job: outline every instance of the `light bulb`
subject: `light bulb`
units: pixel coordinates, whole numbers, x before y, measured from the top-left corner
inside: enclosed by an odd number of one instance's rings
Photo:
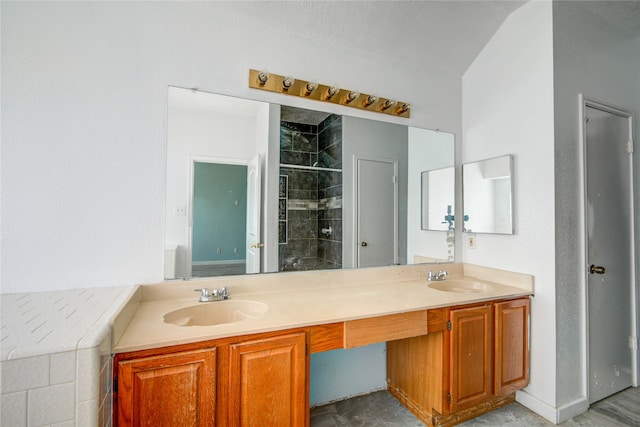
[[[374,95],[368,95],[364,102],[364,106],[367,107],[371,105],[377,101],[378,99],[378,97]]]
[[[406,112],[410,109],[410,104],[404,103],[402,104],[400,104],[396,111],[398,115],[399,114],[402,114]]]
[[[347,94],[346,101],[348,103],[352,102],[360,96],[360,93],[354,89]]]
[[[335,95],[339,93],[340,89],[338,85],[333,85],[327,89],[326,95],[326,99],[328,100],[335,96]]]
[[[269,72],[265,70],[261,70],[258,74],[258,83],[261,85],[263,85],[268,81],[269,77]]]
[[[317,89],[318,85],[318,83],[314,81],[309,81],[305,86],[304,96],[309,96],[313,91]]]
[[[383,111],[388,109],[392,107],[396,104],[396,102],[395,100],[387,99],[382,103],[382,107],[381,107]]]
[[[282,85],[284,90],[289,90],[294,83],[296,79],[291,76],[286,76],[283,80]]]

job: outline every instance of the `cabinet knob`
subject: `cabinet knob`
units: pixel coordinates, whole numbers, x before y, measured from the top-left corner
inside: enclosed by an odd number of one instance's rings
[[[361,247],[365,247],[369,245],[368,244],[366,241],[363,241],[360,243]]]
[[[593,264],[589,266],[589,273],[592,274],[605,274],[606,269],[602,266],[597,266]]]

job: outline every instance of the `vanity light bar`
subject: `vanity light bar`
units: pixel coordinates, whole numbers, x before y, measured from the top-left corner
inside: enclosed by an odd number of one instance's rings
[[[364,94],[354,90],[342,89],[335,85],[329,86],[310,81],[299,80],[289,76],[282,76],[258,70],[250,69],[249,78],[249,87],[268,91],[342,105],[405,118],[410,118],[410,104],[385,98],[380,98],[374,95]]]

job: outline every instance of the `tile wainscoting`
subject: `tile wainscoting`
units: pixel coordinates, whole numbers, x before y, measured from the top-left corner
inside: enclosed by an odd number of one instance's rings
[[[1,406],[0,415],[0,425],[13,427],[50,425],[58,427],[85,426],[111,427],[111,399],[112,377],[111,348],[111,319],[129,299],[136,286],[20,294],[4,294],[0,296],[2,312],[1,326],[0,393]]]

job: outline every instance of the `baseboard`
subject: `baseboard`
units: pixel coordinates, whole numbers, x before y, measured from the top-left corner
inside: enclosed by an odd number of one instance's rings
[[[534,396],[522,390],[516,393],[516,401],[554,424],[560,424],[570,419],[587,411],[590,406],[586,397],[582,397],[574,401],[556,408],[540,400]]]
[[[554,407],[540,400],[536,397],[522,390],[516,392],[516,401],[554,424],[557,424],[557,409]]]
[[[589,403],[587,397],[581,397],[581,398],[569,403],[565,405],[560,406],[557,411],[557,423],[561,423],[570,419],[587,411],[589,407]]]

